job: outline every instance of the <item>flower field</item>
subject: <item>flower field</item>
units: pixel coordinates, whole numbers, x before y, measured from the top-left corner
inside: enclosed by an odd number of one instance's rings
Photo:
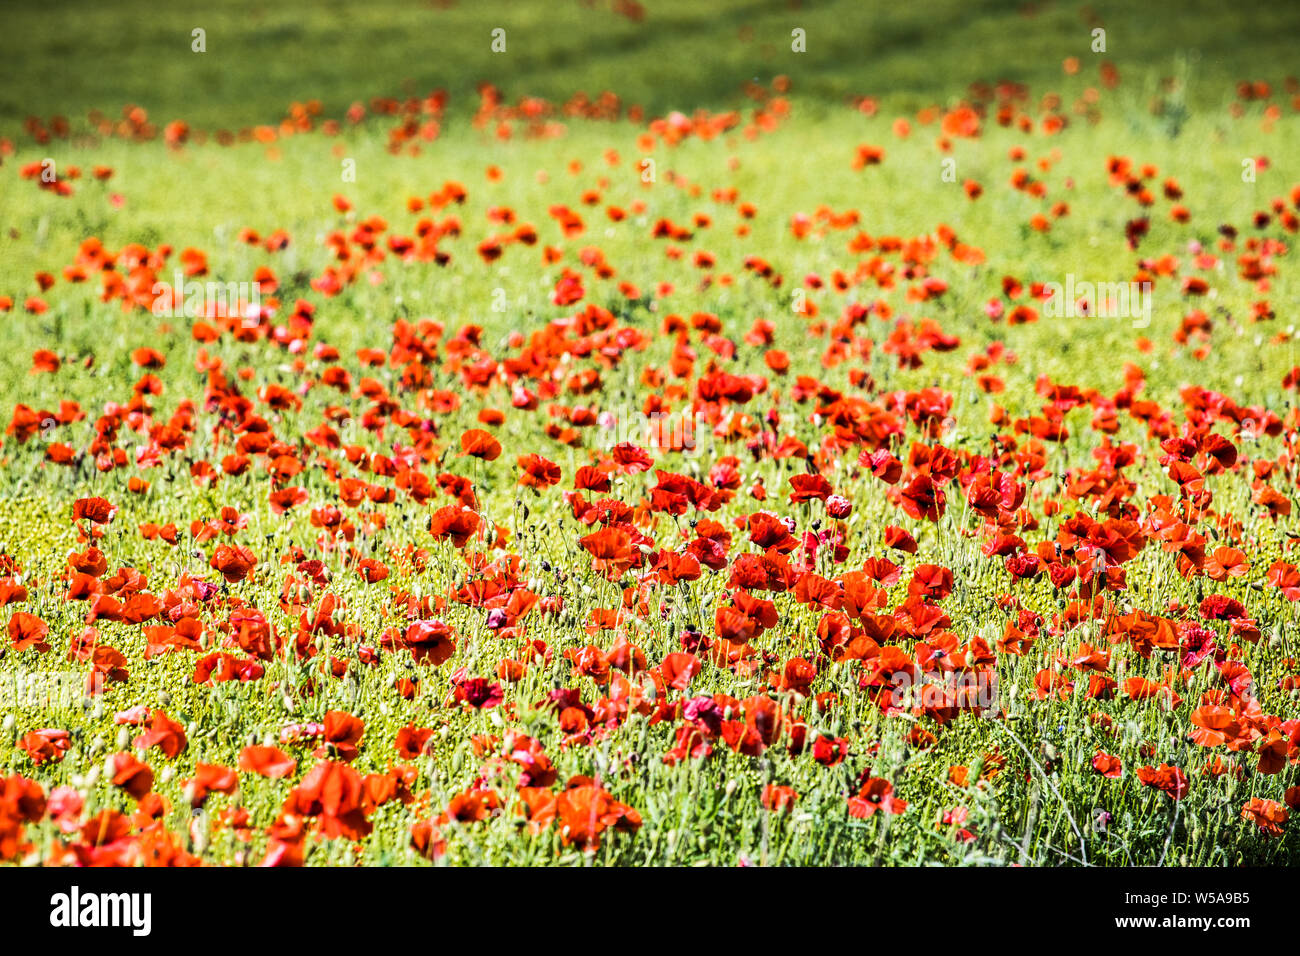
[[[1209,8],[1159,34],[1116,5],[978,6],[965,36],[926,27],[934,12],[893,10],[855,28],[858,5],[598,2],[482,8],[448,2],[357,11],[295,3],[135,12],[136,44],[108,45],[106,11],[14,14],[0,127],[0,863],[33,866],[792,865],[1283,866],[1300,854],[1300,510],[1300,362],[1295,321],[1300,223],[1300,69],[1278,52],[1298,26],[1284,5],[1245,25]]]

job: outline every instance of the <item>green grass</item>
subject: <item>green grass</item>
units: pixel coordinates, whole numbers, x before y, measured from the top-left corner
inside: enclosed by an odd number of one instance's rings
[[[293,101],[321,100],[327,115],[339,116],[353,102],[446,89],[457,104],[472,99],[479,82],[493,82],[512,100],[529,94],[562,101],[580,89],[593,96],[608,88],[652,114],[740,103],[742,83],[788,75],[797,94],[832,105],[854,95],[884,96],[902,109],[960,99],[970,83],[1008,81],[1030,84],[1038,94],[1057,87],[1065,57],[1078,57],[1091,83],[1103,57],[1139,87],[1174,74],[1179,56],[1198,56],[1195,104],[1211,105],[1237,80],[1269,78],[1288,62],[1300,12],[1286,3],[1235,7],[1205,0],[1177,4],[1177,14],[1121,2],[1055,3],[937,0],[923,6],[855,0],[731,0],[710,4],[673,0],[650,3],[642,23],[616,13],[607,1],[410,3],[384,0],[362,5],[332,0],[310,5],[237,0],[216,4],[186,0],[161,6],[135,2],[95,5],[58,0],[38,6],[12,4],[0,42],[0,120],[16,123],[30,115],[81,118],[93,108],[112,115],[127,102],[145,107],[159,123],[179,118],[204,127],[233,129],[278,120]],[[792,53],[791,30],[806,30],[807,53]],[[506,29],[506,53],[491,52],[493,28]],[[1091,52],[1095,27],[1107,30],[1105,55]],[[206,30],[206,54],[191,52],[194,29]]]

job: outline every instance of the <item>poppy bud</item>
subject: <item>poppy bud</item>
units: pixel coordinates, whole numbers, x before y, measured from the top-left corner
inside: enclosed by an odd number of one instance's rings
[[[189,829],[193,851],[197,854],[202,854],[208,845],[208,833],[207,816],[202,808],[194,808]]]

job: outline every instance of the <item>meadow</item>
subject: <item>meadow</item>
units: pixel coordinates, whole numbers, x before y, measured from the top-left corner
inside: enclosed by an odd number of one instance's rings
[[[1291,245],[1300,226],[1300,102],[1293,9],[1104,4],[610,3],[239,3],[7,9],[0,39],[0,423],[0,862],[23,865],[1288,865],[1296,859],[1300,755],[1296,463],[1299,379]]]

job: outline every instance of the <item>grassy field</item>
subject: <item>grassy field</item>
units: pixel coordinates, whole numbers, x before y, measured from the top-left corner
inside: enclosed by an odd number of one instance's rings
[[[1300,14],[1294,8],[1085,4],[667,3],[355,4],[49,5],[8,10],[0,47],[0,354],[0,602],[8,619],[0,683],[0,859],[15,863],[791,865],[1289,865],[1299,849],[1287,809],[1300,805],[1297,632],[1295,326],[1300,86],[1286,72]],[[1087,283],[1150,283],[1150,318],[1081,291],[1065,316],[1040,291]],[[177,270],[200,292],[171,315],[162,307]],[[675,448],[643,430],[691,422]],[[206,283],[239,288],[237,308]]]
[[[339,116],[353,102],[446,89],[456,104],[470,102],[482,81],[499,85],[512,100],[528,94],[562,102],[579,90],[594,96],[607,89],[652,114],[736,104],[746,81],[766,83],[778,73],[790,76],[797,96],[836,107],[848,96],[871,94],[907,110],[961,99],[970,83],[1004,81],[1031,84],[1037,96],[1057,87],[1064,58],[1101,59],[1092,52],[1092,29],[1107,30],[1106,59],[1115,65],[1133,96],[1148,94],[1161,79],[1176,75],[1180,57],[1196,57],[1193,105],[1218,106],[1229,87],[1294,63],[1291,41],[1300,25],[1300,12],[1286,3],[1237,7],[1201,0],[1178,4],[1176,16],[1124,2],[1061,3],[936,0],[923,7],[853,0],[694,3],[684,0],[649,3],[641,20],[606,0],[541,3],[378,0],[364,5],[328,0],[310,5],[234,0],[217,4],[184,0],[157,7],[132,2],[95,5],[57,0],[39,6],[10,6],[0,47],[0,120],[19,122],[31,115],[82,118],[91,110],[115,111],[127,102],[145,107],[158,122],[182,119],[199,126],[237,128],[278,121],[291,102],[320,101],[328,115]],[[806,53],[791,51],[791,30],[806,30]],[[492,52],[491,29],[506,29],[505,53]],[[192,53],[194,29],[206,30],[206,54]]]

